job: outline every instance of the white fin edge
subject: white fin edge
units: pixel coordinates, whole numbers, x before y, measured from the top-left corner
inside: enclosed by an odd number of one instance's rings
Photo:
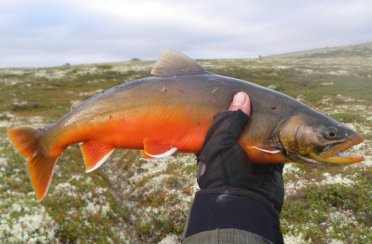
[[[110,156],[113,153],[114,149],[110,150],[112,151],[108,151],[110,152],[108,153],[99,161],[98,162],[94,167],[90,169],[85,171],[85,173],[89,173],[95,170],[101,166]]]
[[[270,150],[259,148],[261,147],[252,146],[252,148],[254,148],[263,152],[269,153],[270,154],[274,154],[281,153],[281,150]]]
[[[145,154],[153,158],[157,159],[164,158],[170,156],[176,152],[177,150],[177,148],[176,147],[172,147],[172,148],[165,152],[161,154],[155,155],[145,152]]]

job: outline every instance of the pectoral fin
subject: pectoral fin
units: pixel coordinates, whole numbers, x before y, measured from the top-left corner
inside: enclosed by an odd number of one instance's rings
[[[246,147],[246,151],[250,160],[253,162],[260,163],[279,163],[288,162],[288,160],[281,150],[275,147],[272,147],[254,146],[251,145]]]
[[[265,147],[252,146],[253,149],[256,149],[263,152],[271,154],[277,154],[283,152],[280,150],[275,148]]]
[[[144,141],[144,149],[143,154],[144,158],[162,158],[170,156],[176,152],[177,150],[177,148],[172,145],[168,143],[165,143],[153,141],[150,139],[146,138]]]
[[[95,141],[88,141],[81,144],[81,149],[85,163],[86,173],[90,172],[96,169],[102,165],[108,158],[114,150],[114,148],[110,145],[103,144],[99,142]]]

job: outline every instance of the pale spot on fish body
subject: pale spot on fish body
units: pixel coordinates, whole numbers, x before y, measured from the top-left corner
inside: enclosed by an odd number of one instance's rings
[[[219,89],[220,88],[216,87],[212,89],[211,94],[214,95],[218,95],[219,93]]]

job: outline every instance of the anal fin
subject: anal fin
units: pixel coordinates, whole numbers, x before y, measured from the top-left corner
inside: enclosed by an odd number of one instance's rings
[[[176,152],[177,148],[172,145],[168,143],[159,142],[153,141],[150,139],[146,138],[144,141],[144,150],[142,154],[143,157],[148,159],[155,158],[162,158],[170,156]]]
[[[114,148],[110,145],[105,144],[95,141],[86,141],[80,145],[84,160],[86,170],[85,171],[86,173],[94,171],[96,169],[102,165],[108,158],[114,150]]]

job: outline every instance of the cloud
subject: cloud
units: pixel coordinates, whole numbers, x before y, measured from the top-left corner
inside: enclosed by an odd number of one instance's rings
[[[344,45],[372,40],[372,26],[369,21],[372,14],[372,5],[366,0],[347,1],[343,0],[323,1],[319,0],[309,1],[260,1],[256,0],[188,1],[173,1],[167,0],[151,1],[107,0],[103,1],[93,0],[69,0],[63,1],[29,0],[0,1],[0,56],[1,54],[0,67],[19,66],[46,66],[59,65],[67,62],[74,63],[86,63],[128,60],[133,57],[144,59],[153,59],[157,57],[161,49],[171,48],[182,51],[194,58],[243,58],[325,46]]]

